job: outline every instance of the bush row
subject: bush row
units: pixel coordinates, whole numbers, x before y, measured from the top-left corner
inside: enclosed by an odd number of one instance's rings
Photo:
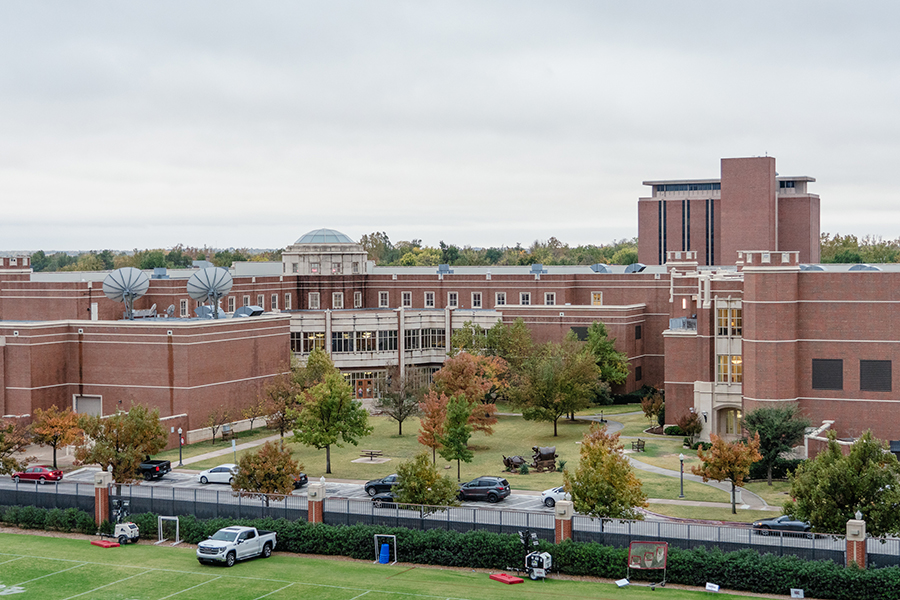
[[[778,479],[785,479],[789,473],[791,473],[805,460],[801,459],[784,459],[778,458],[773,466],[773,478]],[[753,480],[767,479],[767,469],[760,461],[751,465],[749,478]]]
[[[278,532],[278,550],[296,553],[344,556],[366,560],[374,559],[374,534],[396,535],[399,560],[410,563],[503,570],[523,566],[524,551],[518,536],[481,531],[459,532],[433,529],[425,531],[362,525],[345,526],[311,525],[305,522],[280,519],[239,520],[229,519],[199,520],[192,516],[179,517],[180,534],[185,542],[196,544],[224,526],[245,525]],[[703,587],[709,581],[725,588],[763,594],[789,595],[791,588],[803,588],[808,597],[841,600],[876,598],[900,600],[900,567],[864,570],[844,567],[829,561],[807,561],[791,556],[781,557],[749,550],[728,553],[703,547],[690,550],[669,549],[667,582]],[[566,574],[618,579],[626,576],[627,550],[590,543],[565,542],[558,545],[541,540],[538,550],[552,553],[554,569]],[[0,521],[34,529],[39,522],[63,530],[94,534],[97,525],[84,511],[12,507],[0,511]],[[157,515],[145,513],[131,516],[145,539],[157,536]],[[659,580],[661,573],[631,571],[632,579]]]
[[[62,509],[58,508],[47,509],[30,506],[0,506],[0,522],[25,529],[36,529],[74,533],[93,534],[97,532],[98,528],[93,516],[77,508]]]

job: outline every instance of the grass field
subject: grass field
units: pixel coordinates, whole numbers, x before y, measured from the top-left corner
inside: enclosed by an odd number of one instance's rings
[[[68,539],[0,533],[0,595],[14,595],[17,599],[64,600],[163,600],[173,598],[189,600],[285,600],[303,597],[319,600],[406,600],[438,598],[450,600],[515,598],[519,600],[536,600],[540,598],[658,600],[691,600],[710,597],[708,592],[664,587],[652,591],[646,587],[632,586],[620,589],[610,582],[571,581],[552,578],[509,586],[489,580],[487,573],[400,565],[377,565],[363,562],[320,559],[276,553],[271,559],[256,559],[241,563],[230,569],[198,565],[193,547],[176,548],[143,544],[107,549],[91,546],[86,539]],[[719,597],[737,597],[722,593]]]

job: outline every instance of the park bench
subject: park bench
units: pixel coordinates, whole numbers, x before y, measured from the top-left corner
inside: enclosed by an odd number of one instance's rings
[[[374,460],[376,458],[383,456],[383,451],[379,450],[362,450],[360,454],[361,457],[366,457],[370,460]]]
[[[223,441],[236,438],[235,432],[230,425],[223,425],[221,434],[221,438]]]
[[[639,438],[635,441],[632,441],[632,450],[638,452],[645,452],[645,441]]]

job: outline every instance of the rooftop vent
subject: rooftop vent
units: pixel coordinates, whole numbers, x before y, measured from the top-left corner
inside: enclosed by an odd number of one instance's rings
[[[811,264],[800,264],[799,266],[801,271],[826,271],[821,265]]]
[[[642,263],[635,263],[628,265],[625,269],[624,273],[628,274],[631,273],[639,273],[643,271],[647,266]]]
[[[453,270],[450,269],[450,265],[448,264],[440,264],[438,267],[437,273],[440,275],[453,274]]]
[[[612,273],[612,272],[608,265],[601,263],[597,263],[590,265],[591,270],[598,273]]]
[[[258,316],[263,315],[264,311],[263,307],[254,305],[248,306],[243,306],[234,311],[233,316],[234,318]]]
[[[530,273],[533,274],[546,274],[547,270],[543,268],[543,264],[532,264],[531,267]]]
[[[881,268],[872,265],[862,264],[856,264],[849,268],[849,271],[881,271]]]

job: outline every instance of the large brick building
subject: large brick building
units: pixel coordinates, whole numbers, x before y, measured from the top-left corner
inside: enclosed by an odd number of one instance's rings
[[[34,408],[56,404],[105,415],[133,401],[149,404],[182,427],[197,428],[218,405],[237,409],[252,401],[267,382],[284,370],[292,352],[302,357],[318,346],[329,352],[362,400],[378,395],[389,364],[427,377],[443,363],[453,331],[473,322],[485,327],[522,318],[538,341],[561,339],[570,329],[582,334],[593,321],[603,321],[632,366],[627,382],[617,391],[630,391],[646,384],[666,388],[668,421],[694,410],[704,417],[704,438],[711,433],[739,437],[742,413],[759,406],[798,401],[810,418],[850,438],[869,428],[882,439],[900,439],[900,420],[891,417],[899,406],[892,391],[894,355],[900,348],[894,322],[900,323],[900,272],[892,267],[811,266],[818,258],[819,199],[806,190],[811,177],[778,177],[773,158],[723,159],[720,179],[652,181],[653,197],[639,199],[640,264],[628,266],[380,267],[367,260],[366,252],[348,236],[332,230],[312,231],[287,248],[280,263],[236,263],[231,269],[235,284],[221,304],[227,314],[250,304],[265,309],[260,317],[207,320],[191,318],[198,304],[188,296],[185,285],[191,269],[158,274],[134,308],[171,307],[172,317],[122,321],[122,305],[104,298],[100,286],[107,273],[31,273],[26,257],[5,259],[0,270],[0,414],[26,418]]]

